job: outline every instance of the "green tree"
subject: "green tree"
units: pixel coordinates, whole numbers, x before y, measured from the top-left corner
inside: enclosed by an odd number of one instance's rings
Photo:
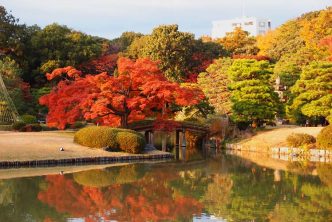
[[[332,62],[313,62],[306,66],[303,70],[300,76],[300,78],[292,88],[292,93],[296,96],[291,107],[291,111],[295,114],[295,113],[299,112],[308,117],[316,118],[323,117],[327,119],[332,124],[332,96],[331,92],[332,88]]]
[[[280,109],[278,96],[273,89],[269,82],[272,74],[270,65],[268,61],[244,60],[235,60],[229,70],[230,78],[232,82],[229,87],[231,92],[232,110],[232,119],[236,122],[243,122],[252,123],[259,125],[265,121],[272,120]]]
[[[207,68],[206,72],[200,73],[198,77],[198,84],[208,99],[210,104],[214,107],[216,112],[219,114],[227,114],[231,113],[231,103],[230,98],[231,94],[228,88],[230,81],[228,74],[228,69],[232,64],[233,60],[229,58],[224,58],[217,60]]]
[[[0,55],[10,55],[15,54],[20,46],[19,33],[19,29],[21,29],[21,27],[18,23],[19,20],[17,19],[12,15],[8,13],[4,7],[0,5]]]
[[[106,40],[88,35],[71,29],[66,26],[62,26],[55,23],[34,32],[31,37],[31,49],[34,52],[29,59],[31,73],[25,77],[28,81],[40,83],[44,84],[44,73],[59,67],[79,65],[86,61],[99,56],[102,52],[102,47]]]
[[[128,47],[132,44],[133,41],[143,36],[143,34],[134,32],[123,32],[121,36],[112,40],[111,40],[110,44],[112,48],[111,50],[112,50],[115,52],[122,52],[126,51]]]
[[[165,74],[168,79],[176,81],[182,81],[185,79],[188,68],[191,61],[194,44],[194,35],[189,33],[183,32],[178,31],[178,25],[164,25],[158,27],[153,30],[151,35],[145,36],[135,40],[129,48],[129,57],[141,57],[139,58],[147,57],[155,61],[160,61],[159,65],[161,69]]]

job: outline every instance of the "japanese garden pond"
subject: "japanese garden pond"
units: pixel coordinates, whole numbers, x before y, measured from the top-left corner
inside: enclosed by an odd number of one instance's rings
[[[290,171],[277,170],[261,167],[254,163],[237,156],[223,155],[213,158],[185,162],[175,161],[154,163],[150,162],[120,165],[101,169],[95,169],[65,174],[61,173],[42,176],[5,179],[0,180],[0,221],[7,222],[42,221],[46,222],[59,221],[227,221],[332,221],[332,164],[316,164],[314,170],[310,163],[305,162],[289,163]]]

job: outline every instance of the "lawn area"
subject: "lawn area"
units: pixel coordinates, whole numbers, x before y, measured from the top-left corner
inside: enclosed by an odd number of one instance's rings
[[[308,127],[288,126],[281,126],[279,127],[259,132],[255,135],[249,138],[242,140],[237,143],[245,147],[256,147],[256,150],[259,151],[267,152],[270,148],[275,147],[287,146],[286,145],[286,139],[290,134],[295,133],[304,133],[312,135],[316,137],[320,131],[323,127]]]

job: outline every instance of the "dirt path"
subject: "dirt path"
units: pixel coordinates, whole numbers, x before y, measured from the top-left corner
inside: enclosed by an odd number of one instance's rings
[[[30,132],[26,133],[14,132],[4,132],[0,132],[0,161],[21,161],[34,160],[57,159],[80,158],[89,157],[130,156],[131,154],[120,152],[109,152],[98,149],[93,149],[76,144],[73,141],[74,133],[65,131],[43,132]],[[152,154],[165,153],[160,151],[152,151],[147,154]],[[64,148],[64,152],[59,150],[60,146]]]
[[[306,133],[312,135],[316,137],[320,131],[323,127],[309,127],[287,126],[282,126],[282,127],[271,129],[267,131],[263,131],[254,136],[239,142],[243,147],[255,147],[257,151],[267,151],[271,148],[274,147],[278,147],[285,146],[286,144],[286,139],[290,134],[295,133]]]

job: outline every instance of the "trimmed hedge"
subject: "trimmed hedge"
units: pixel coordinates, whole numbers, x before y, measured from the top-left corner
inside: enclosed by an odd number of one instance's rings
[[[292,134],[288,136],[286,140],[288,145],[292,147],[300,147],[312,144],[314,144],[316,141],[315,137],[311,135],[303,133],[292,133]]]
[[[19,131],[20,130],[27,125],[25,122],[19,121],[12,124],[12,129],[16,131]]]
[[[13,123],[12,128],[13,130],[23,132],[38,132],[42,131],[42,127],[41,125],[37,123],[38,124],[27,124],[24,122],[21,121]]]
[[[42,131],[42,126],[39,124],[29,124],[25,126],[18,130],[21,132],[38,132]]]
[[[332,125],[329,125],[321,130],[317,137],[317,144],[319,148],[330,149],[332,150]]]
[[[74,140],[77,143],[81,145],[93,148],[105,148],[108,150],[114,151],[119,150],[130,153],[140,153],[144,148],[146,144],[145,139],[143,135],[135,131],[126,129],[113,128],[104,126],[93,126],[87,127],[82,129],[75,133]]]

